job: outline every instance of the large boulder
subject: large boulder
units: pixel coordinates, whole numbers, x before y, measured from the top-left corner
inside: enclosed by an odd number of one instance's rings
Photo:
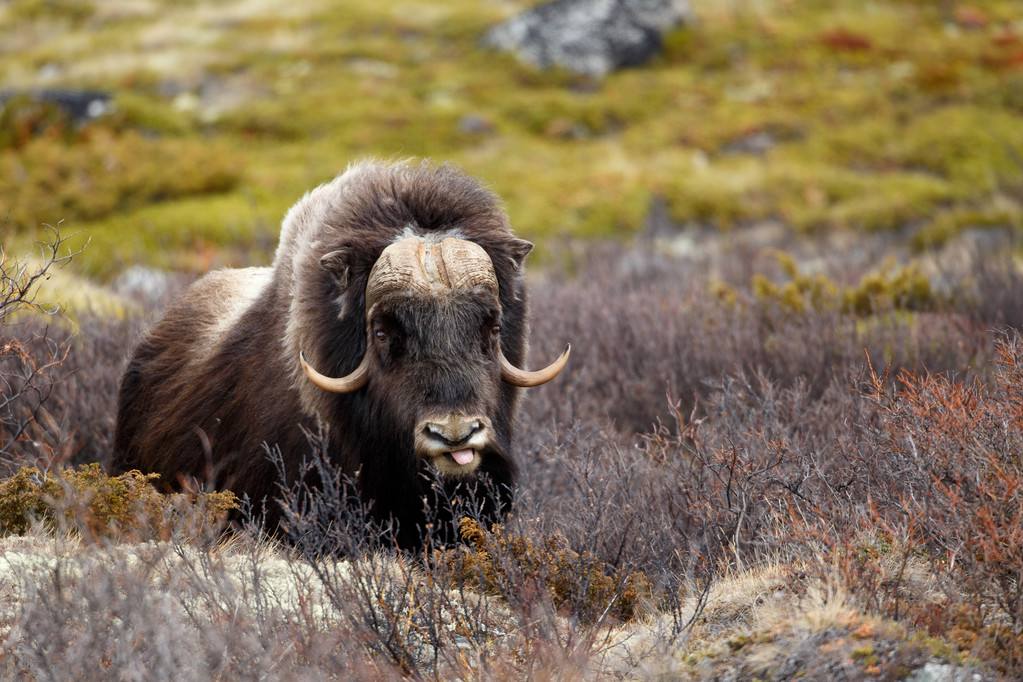
[[[542,68],[558,66],[580,74],[601,77],[616,69],[642,64],[660,51],[663,34],[690,21],[692,16],[688,0],[554,0],[526,11],[491,29],[484,37],[484,44],[502,50],[514,52],[521,60]]]

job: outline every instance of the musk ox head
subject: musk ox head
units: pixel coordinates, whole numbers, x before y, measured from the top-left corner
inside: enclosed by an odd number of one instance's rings
[[[362,237],[346,232],[342,236],[350,241],[319,256],[320,267],[334,275],[343,294],[334,301],[320,301],[324,312],[335,302],[342,308],[331,338],[308,338],[301,350],[300,364],[306,380],[324,397],[331,394],[344,401],[333,413],[343,416],[349,430],[361,433],[363,450],[394,461],[396,449],[413,455],[415,460],[432,463],[443,476],[464,477],[505,457],[510,436],[513,387],[534,387],[554,379],[567,364],[570,348],[547,368],[535,371],[520,369],[505,354],[523,357],[525,328],[520,266],[532,245],[511,235],[489,193],[464,176],[444,169],[427,172],[415,168],[417,180],[401,187],[405,175],[391,181],[383,199],[377,194],[377,204],[392,207],[394,215],[373,217],[375,221],[408,221],[389,234],[377,257],[367,263],[367,243],[382,233],[376,229]],[[489,211],[483,218],[502,221],[483,230],[484,219],[473,220],[466,196],[471,196]],[[437,226],[423,225],[426,202],[439,217]],[[431,185],[430,202],[417,201],[415,189]],[[497,267],[484,245],[496,239],[495,258],[502,257]],[[355,366],[335,378],[321,369]],[[352,414],[362,414],[362,422],[352,423]],[[329,300],[329,290],[318,292]],[[370,193],[350,191],[348,196]]]
[[[471,241],[447,236],[437,240],[408,235],[387,247],[371,270],[365,290],[366,329],[368,334],[365,352],[357,368],[346,376],[335,378],[323,375],[301,357],[302,367],[310,381],[325,392],[344,393],[366,390],[380,410],[389,412],[389,421],[408,427],[416,456],[432,462],[442,474],[458,476],[474,472],[485,458],[502,447],[494,426],[502,381],[521,387],[537,386],[552,380],[566,366],[570,347],[551,365],[539,371],[525,371],[507,361],[500,346],[501,312],[498,282],[492,261],[484,249]],[[341,257],[334,253],[323,257],[328,261]]]

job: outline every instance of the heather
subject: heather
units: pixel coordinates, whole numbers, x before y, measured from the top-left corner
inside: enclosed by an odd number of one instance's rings
[[[578,248],[571,266],[532,278],[532,358],[544,358],[567,339],[575,344],[570,373],[527,396],[519,428],[519,456],[524,474],[512,516],[503,525],[486,528],[473,521],[473,500],[462,501],[461,546],[429,546],[419,557],[386,550],[388,529],[376,526],[312,438],[308,466],[320,467],[322,487],[295,480],[280,493],[290,521],[286,536],[269,537],[258,526],[259,509],[244,506],[240,521],[225,523],[234,501],[200,490],[164,497],[141,476],[105,477],[92,463],[109,455],[117,378],[142,321],[66,317],[24,302],[5,322],[4,382],[20,388],[4,411],[6,480],[0,485],[0,514],[8,558],[2,589],[18,596],[4,618],[6,670],[42,677],[80,671],[86,651],[98,670],[144,670],[151,676],[239,675],[275,660],[290,674],[335,677],[355,668],[365,676],[682,676],[823,674],[824,669],[896,679],[924,665],[966,665],[992,678],[1021,670],[1020,538],[1023,354],[1017,305],[1023,284],[1012,263],[992,254],[962,261],[944,275],[953,285],[940,295],[905,296],[904,278],[885,277],[867,306],[844,306],[841,292],[861,292],[877,268],[858,274],[838,257],[812,279],[832,294],[798,307],[778,291],[802,277],[784,258],[730,252],[731,272],[638,245]],[[11,288],[31,277],[32,269],[7,269]],[[160,647],[117,642],[157,633]],[[32,644],[41,638],[71,641],[67,650]],[[178,647],[198,647],[203,655],[184,661]],[[89,626],[117,614],[109,633]]]

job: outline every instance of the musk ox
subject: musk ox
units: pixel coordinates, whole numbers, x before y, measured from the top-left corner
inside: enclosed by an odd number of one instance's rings
[[[454,496],[469,483],[487,480],[498,493],[489,500],[489,512],[495,519],[507,511],[516,469],[511,449],[518,388],[536,386],[553,379],[567,363],[569,348],[551,365],[539,371],[523,371],[527,331],[523,262],[533,245],[514,236],[496,196],[453,167],[426,164],[364,162],[306,194],[286,215],[272,266],[213,271],[196,282],[171,306],[134,351],[121,383],[113,470],[155,472],[171,487],[194,478],[265,504],[269,523],[280,523],[278,468],[267,458],[266,445],[279,447],[287,476],[296,475],[309,450],[308,431],[323,433],[330,461],[355,480],[359,494],[379,520],[395,522],[399,546],[418,547],[429,507],[438,504],[438,491]]]

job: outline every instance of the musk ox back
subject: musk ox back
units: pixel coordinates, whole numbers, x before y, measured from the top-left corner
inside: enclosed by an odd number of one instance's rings
[[[357,483],[359,494],[379,520],[394,522],[401,547],[417,547],[429,512],[432,522],[446,524],[442,502],[483,481],[491,493],[483,508],[494,519],[507,512],[516,472],[511,447],[518,388],[549,382],[566,365],[568,350],[547,369],[531,372],[521,369],[526,349],[526,300],[522,264],[533,245],[514,237],[497,199],[472,179],[447,165],[362,163],[307,194],[287,213],[272,267],[212,271],[186,291],[136,348],[121,384],[113,469],[155,472],[169,488],[195,478],[265,504],[269,524],[279,523],[278,470],[266,456],[266,445],[279,447],[288,477],[296,476],[309,451],[308,432],[323,432],[330,460]]]

